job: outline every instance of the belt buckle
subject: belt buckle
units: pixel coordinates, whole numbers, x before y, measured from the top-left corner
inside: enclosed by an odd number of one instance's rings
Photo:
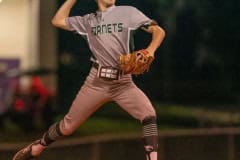
[[[109,66],[99,66],[98,71],[98,77],[101,78],[105,80],[118,80],[120,76],[120,70],[116,68]]]

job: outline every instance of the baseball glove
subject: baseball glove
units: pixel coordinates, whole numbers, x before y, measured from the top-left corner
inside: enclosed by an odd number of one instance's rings
[[[147,71],[148,71],[151,64],[154,59],[154,57],[147,55],[149,54],[148,51],[144,50],[135,51],[132,53],[130,53],[123,55],[120,56],[119,61],[120,67],[124,74],[132,74],[137,75],[142,74]]]

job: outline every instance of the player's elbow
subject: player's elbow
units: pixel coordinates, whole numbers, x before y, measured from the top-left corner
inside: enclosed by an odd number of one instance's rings
[[[157,25],[153,25],[155,26],[151,26],[148,31],[153,34],[155,35],[162,36],[160,37],[164,38],[166,33],[165,33],[164,29]]]
[[[158,26],[155,28],[155,29],[158,34],[162,36],[160,37],[163,37],[164,38],[166,34],[165,30],[162,28]]]
[[[65,20],[65,19],[66,18],[62,19],[53,18],[51,22],[53,26],[58,27],[56,28],[60,28],[66,30],[70,30]]]
[[[51,21],[52,25],[56,27],[59,27],[60,25],[59,21],[55,18],[54,17]]]

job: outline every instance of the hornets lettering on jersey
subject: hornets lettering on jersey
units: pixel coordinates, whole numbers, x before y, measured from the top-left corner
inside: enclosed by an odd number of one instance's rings
[[[122,32],[123,30],[123,23],[115,23],[111,24],[107,24],[97,25],[96,27],[92,27],[92,33],[95,35],[110,34],[114,32]]]

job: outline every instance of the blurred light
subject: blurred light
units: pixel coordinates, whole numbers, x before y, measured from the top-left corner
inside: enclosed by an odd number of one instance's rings
[[[4,0],[0,0],[0,4],[2,1]]]

